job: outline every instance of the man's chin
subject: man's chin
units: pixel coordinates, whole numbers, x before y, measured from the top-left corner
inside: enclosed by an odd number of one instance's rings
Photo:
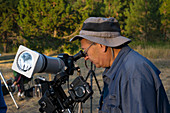
[[[94,64],[94,62],[90,61],[95,65],[96,68],[101,68],[101,66],[97,64]]]
[[[101,68],[101,66],[99,65],[97,65],[93,64],[97,67],[95,68]]]

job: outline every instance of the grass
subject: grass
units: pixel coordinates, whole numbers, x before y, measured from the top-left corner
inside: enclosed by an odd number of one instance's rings
[[[151,47],[155,48],[166,49],[170,49],[170,40],[166,40],[168,41],[153,41],[155,42],[147,41],[149,42],[141,41],[132,41],[129,45],[133,48],[135,49],[139,47],[137,46],[139,46],[144,49],[145,48]]]
[[[138,46],[136,50],[135,48],[135,50],[144,56],[148,58],[155,59],[170,59],[170,49],[157,48],[149,47],[145,48],[141,48],[141,46]]]
[[[142,55],[148,58],[153,59],[170,59],[170,41],[164,42],[159,41],[161,42],[143,42],[137,41],[133,42],[133,40],[129,45],[129,46],[138,52]]]

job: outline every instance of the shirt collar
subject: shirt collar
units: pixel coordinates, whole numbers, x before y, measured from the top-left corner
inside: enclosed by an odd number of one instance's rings
[[[123,47],[120,51],[118,55],[114,61],[111,67],[110,68],[106,68],[104,72],[103,73],[103,77],[106,76],[110,78],[111,79],[113,79],[115,75],[118,70],[124,59],[127,55],[132,49],[127,45]]]

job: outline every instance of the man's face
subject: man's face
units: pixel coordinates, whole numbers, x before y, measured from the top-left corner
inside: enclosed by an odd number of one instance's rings
[[[86,53],[85,60],[89,60],[94,64],[95,64],[97,68],[102,67],[103,67],[102,64],[101,60],[102,61],[101,59],[100,50],[99,44],[94,44],[90,42],[85,39],[82,39],[81,42],[81,47]]]

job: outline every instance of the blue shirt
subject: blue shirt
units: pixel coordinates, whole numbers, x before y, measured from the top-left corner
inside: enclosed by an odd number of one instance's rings
[[[99,113],[170,113],[170,107],[167,96],[161,81],[159,77],[160,71],[147,59],[138,53],[133,50],[128,46],[124,46],[121,50],[110,68],[106,68],[103,74],[104,87],[103,90],[103,97],[101,97],[101,104]]]
[[[0,113],[6,113],[7,109],[7,107],[5,103],[2,90],[1,85],[0,83]],[[0,82],[1,84],[1,80]]]

